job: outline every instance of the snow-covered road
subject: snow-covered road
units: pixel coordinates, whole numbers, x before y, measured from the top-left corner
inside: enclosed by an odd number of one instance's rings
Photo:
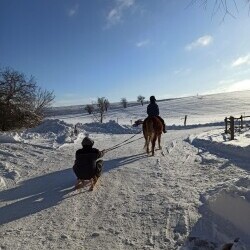
[[[233,182],[243,179],[249,173],[243,168],[239,168],[227,159],[217,157],[213,158],[208,152],[203,152],[189,143],[187,139],[190,134],[194,135],[212,129],[203,127],[189,130],[172,130],[163,136],[163,151],[157,150],[155,157],[148,157],[143,148],[145,140],[141,139],[109,152],[104,157],[105,162],[104,172],[96,189],[92,193],[85,189],[73,191],[75,177],[71,168],[74,161],[74,152],[80,147],[81,137],[73,144],[67,144],[57,149],[29,144],[15,143],[1,144],[1,184],[5,188],[0,194],[0,249],[121,249],[177,249],[188,243],[188,236],[202,236],[218,243],[227,242],[228,236],[235,238],[239,235],[229,235],[236,231],[232,227],[230,232],[224,235],[226,222],[221,217],[218,226],[214,220],[214,215],[209,212],[204,205],[206,198],[211,192],[230,186]],[[130,137],[132,134],[92,134],[96,147],[102,149],[110,147]]]

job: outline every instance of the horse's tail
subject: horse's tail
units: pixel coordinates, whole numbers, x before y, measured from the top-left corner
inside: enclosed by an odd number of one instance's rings
[[[143,128],[144,126],[143,131],[145,140],[145,144],[144,147],[145,149],[153,137],[154,135],[154,126],[153,121],[152,119],[148,119],[148,121],[147,119],[145,123],[144,121]]]
[[[150,119],[147,124],[148,133],[151,135],[155,134],[154,133],[154,124],[153,119]]]

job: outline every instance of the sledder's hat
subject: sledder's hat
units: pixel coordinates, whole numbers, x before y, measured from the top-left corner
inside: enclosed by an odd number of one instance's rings
[[[155,102],[156,100],[155,96],[150,96],[150,100],[151,102]]]
[[[82,146],[93,146],[94,145],[94,141],[88,137],[85,137],[82,141]]]

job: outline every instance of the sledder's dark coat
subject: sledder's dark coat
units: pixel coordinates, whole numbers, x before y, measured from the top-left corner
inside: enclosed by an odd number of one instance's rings
[[[79,179],[88,180],[92,178],[96,175],[96,162],[99,158],[103,157],[104,153],[103,153],[97,149],[90,146],[84,146],[83,148],[76,151],[76,158],[75,163],[73,167],[74,171],[76,175]]]

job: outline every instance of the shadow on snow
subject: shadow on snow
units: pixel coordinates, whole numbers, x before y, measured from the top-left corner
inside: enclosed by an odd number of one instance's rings
[[[50,207],[55,206],[64,200],[66,195],[73,191],[76,178],[71,167],[67,169],[54,172],[21,182],[18,186],[14,187],[15,188],[5,190],[0,193],[0,201],[12,203],[4,206],[0,208],[0,225],[11,222],[30,215],[34,214]],[[104,167],[103,172],[107,172],[111,170],[136,161],[147,156],[143,154],[136,155],[125,157],[104,161]]]

